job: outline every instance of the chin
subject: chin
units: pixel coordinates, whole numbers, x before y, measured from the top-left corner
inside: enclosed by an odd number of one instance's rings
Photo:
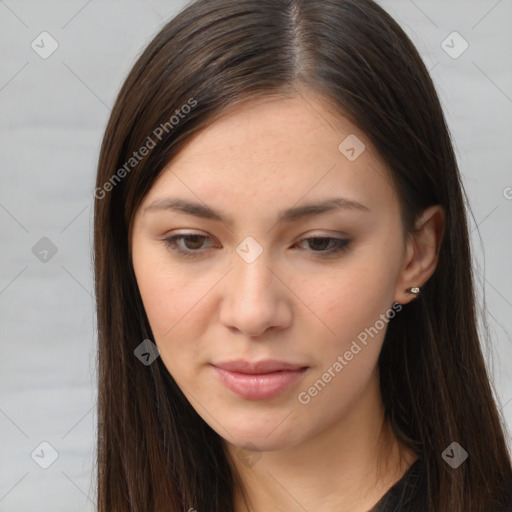
[[[230,438],[224,438],[227,443],[235,447],[236,452],[248,451],[265,452],[271,452],[287,448],[294,445],[293,441],[288,437],[278,436],[271,438],[265,436],[259,433],[252,433],[248,432],[246,433],[239,433]]]
[[[255,411],[254,415],[246,414],[242,417],[239,415],[233,416],[233,420],[224,421],[221,428],[219,425],[211,425],[216,431],[226,442],[239,448],[256,449],[260,451],[273,451],[289,447],[297,443],[297,438],[298,432],[296,428],[289,420],[291,420],[290,407],[271,414],[266,414],[261,412]]]

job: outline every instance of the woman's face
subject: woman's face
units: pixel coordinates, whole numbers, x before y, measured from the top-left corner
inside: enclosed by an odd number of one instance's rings
[[[164,170],[146,196],[135,217],[132,234],[133,264],[142,299],[163,363],[200,416],[221,436],[234,445],[269,450],[289,447],[305,441],[342,421],[369,390],[378,387],[377,361],[389,319],[401,312],[392,303],[404,301],[400,277],[406,253],[398,200],[386,168],[362,132],[345,118],[333,117],[328,107],[316,96],[307,95],[286,99],[267,99],[239,107],[197,135]]]

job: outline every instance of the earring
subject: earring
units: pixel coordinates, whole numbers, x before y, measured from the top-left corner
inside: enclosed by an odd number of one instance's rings
[[[406,291],[408,293],[413,294],[417,296],[420,292],[420,288],[418,287],[410,287],[412,288],[407,288]]]

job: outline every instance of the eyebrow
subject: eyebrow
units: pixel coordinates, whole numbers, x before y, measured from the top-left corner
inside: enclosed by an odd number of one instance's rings
[[[278,222],[290,223],[299,221],[303,218],[345,209],[362,211],[363,212],[370,212],[369,208],[359,202],[345,198],[338,197],[326,200],[321,202],[292,207],[280,212],[278,216]],[[203,204],[192,202],[179,198],[164,198],[153,201],[151,204],[144,208],[144,212],[168,210],[191,215],[224,223],[232,224],[232,220],[221,213],[215,211]]]

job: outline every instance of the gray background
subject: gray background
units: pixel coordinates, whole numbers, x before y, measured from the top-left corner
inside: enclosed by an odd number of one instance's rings
[[[117,92],[137,55],[161,26],[185,4],[181,1],[145,0],[71,0],[65,1],[0,0],[0,167],[1,171],[0,208],[1,265],[0,270],[0,511],[18,512],[57,511],[94,511],[95,489],[95,324],[91,257],[93,196],[95,168],[102,135]],[[438,88],[453,136],[465,185],[472,207],[471,227],[481,306],[489,323],[492,344],[486,348],[500,406],[508,424],[512,427],[512,270],[512,169],[512,65],[512,0],[433,1],[421,0],[385,0],[380,3],[397,19],[418,46]],[[33,40],[42,47],[40,34],[46,30],[58,44],[57,50],[44,60],[31,46]],[[30,456],[42,464],[52,462],[52,449],[38,446],[45,440],[58,452],[58,457],[48,469],[41,468]],[[463,48],[463,41],[448,35],[457,30],[470,46],[457,59],[452,56]],[[43,237],[49,238],[58,252],[36,253],[47,247]],[[51,48],[49,39],[45,39],[45,49]]]

